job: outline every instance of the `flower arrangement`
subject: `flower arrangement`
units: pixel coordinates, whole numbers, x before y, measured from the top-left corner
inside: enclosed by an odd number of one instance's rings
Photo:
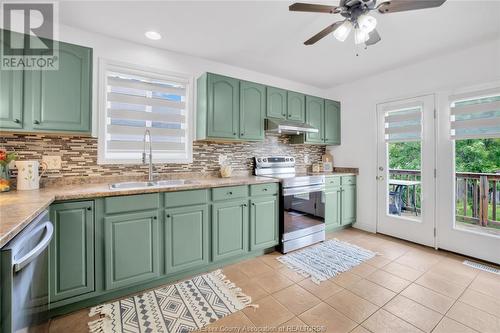
[[[0,150],[0,192],[5,192],[10,190],[10,179],[9,164],[17,158],[17,153],[13,152],[8,153],[4,150]]]

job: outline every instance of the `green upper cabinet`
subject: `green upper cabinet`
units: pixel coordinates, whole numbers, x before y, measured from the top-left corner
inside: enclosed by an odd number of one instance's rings
[[[287,118],[287,90],[271,87],[267,87],[266,92],[267,101],[266,104],[266,117],[272,118],[283,119]]]
[[[325,100],[324,133],[324,140],[325,144],[340,145],[341,143],[340,112],[340,103],[336,101],[329,100]]]
[[[320,131],[317,133],[306,133],[306,142],[311,143],[323,143],[324,131],[324,100],[320,98],[311,96],[306,96],[306,123],[318,129]]]
[[[75,202],[55,204],[51,206],[50,215],[54,226],[55,232],[49,248],[49,261],[50,271],[49,275],[50,283],[50,303],[85,294],[94,291],[94,201],[84,201],[82,202]]]
[[[197,131],[196,136],[197,140],[227,140],[250,141],[260,141],[264,139],[264,118],[266,114],[266,87],[259,84],[240,80],[210,73],[206,73],[199,78],[197,82]]]
[[[104,238],[105,278],[107,290],[128,286],[156,278],[160,276],[160,268],[159,253],[160,245],[158,215],[158,210],[124,214],[104,217]]]
[[[0,129],[23,129],[23,70],[0,70]]]
[[[306,119],[306,99],[305,95],[297,92],[288,91],[287,96],[287,119],[300,122],[304,122]]]
[[[239,80],[215,74],[207,73],[198,79],[197,128],[197,139],[238,139],[239,135],[240,125]]]
[[[264,118],[266,110],[266,91],[265,86],[255,83],[245,81],[241,81],[240,84],[240,129],[239,133],[240,139],[247,140],[264,140]]]
[[[264,249],[269,248],[278,244],[278,200],[276,196],[265,196],[267,197],[254,198],[251,200],[250,213],[250,244],[251,250]]]
[[[43,70],[25,71],[25,89],[24,93],[25,101],[25,129],[39,131],[62,131],[91,133],[91,117],[92,55],[92,50],[85,47],[59,42],[59,70]]]
[[[166,273],[168,274],[201,266],[208,264],[209,248],[209,228],[208,205],[199,205],[168,209],[165,212],[165,257]]]
[[[248,199],[231,201],[218,203],[214,203],[212,209],[212,259],[214,262],[239,255],[244,254],[248,252],[248,221],[249,217],[248,210]]]

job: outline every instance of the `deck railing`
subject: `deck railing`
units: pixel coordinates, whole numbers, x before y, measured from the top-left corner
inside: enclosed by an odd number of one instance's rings
[[[466,222],[480,225],[481,226],[491,226],[500,227],[500,214],[497,209],[497,206],[500,202],[500,173],[484,173],[456,172],[456,217],[458,221]],[[390,179],[421,180],[421,175],[420,170],[389,169]]]
[[[389,174],[391,179],[404,180],[417,181],[421,181],[421,174],[420,170],[396,169],[389,169]],[[420,213],[421,205],[420,193],[420,189],[414,189],[418,192],[415,193],[416,197],[416,208],[411,205],[412,200],[411,197],[414,194],[407,188],[403,188],[403,195],[405,199],[403,201],[403,205],[402,209],[406,211],[414,211],[415,208],[419,214]]]

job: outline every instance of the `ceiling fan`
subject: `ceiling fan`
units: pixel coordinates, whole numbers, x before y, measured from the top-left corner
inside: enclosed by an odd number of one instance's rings
[[[299,3],[295,3],[289,6],[289,11],[312,12],[332,14],[339,14],[345,18],[343,21],[335,22],[304,42],[305,45],[312,45],[331,33],[338,40],[343,42],[354,28],[354,34],[355,44],[360,44],[365,43],[366,46],[374,45],[380,41],[381,37],[375,28],[377,24],[376,18],[368,14],[376,10],[381,14],[437,7],[441,6],[446,0],[396,0],[384,1],[377,5],[376,0],[340,0],[339,6],[332,6],[320,4]]]

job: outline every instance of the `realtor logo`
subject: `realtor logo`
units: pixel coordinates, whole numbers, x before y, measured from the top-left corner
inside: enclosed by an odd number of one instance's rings
[[[1,17],[1,58],[0,69],[5,70],[58,70],[58,46],[57,37],[58,19],[57,3],[53,2],[38,2],[34,3],[14,2],[2,2],[1,8],[2,12]]]

